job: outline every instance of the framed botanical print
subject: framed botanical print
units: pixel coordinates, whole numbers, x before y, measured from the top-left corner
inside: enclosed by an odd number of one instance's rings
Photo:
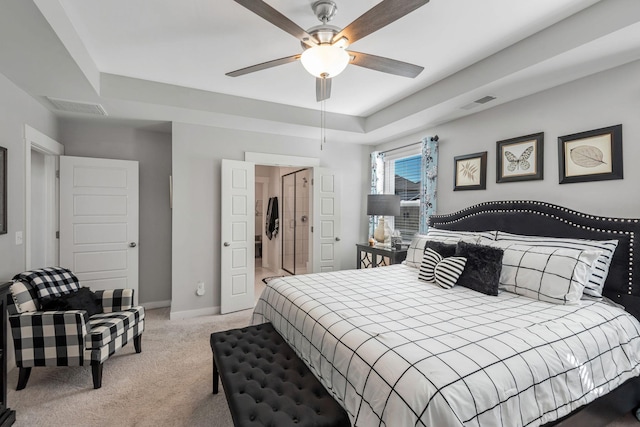
[[[496,182],[499,183],[530,180],[539,180],[543,179],[543,162],[544,132],[499,141],[497,141],[496,160]]]
[[[559,163],[559,175],[561,184],[567,183],[619,179],[623,179],[622,134],[622,124],[614,126],[558,137]]]
[[[486,189],[487,152],[482,152],[454,157],[454,191],[467,190],[481,190]]]

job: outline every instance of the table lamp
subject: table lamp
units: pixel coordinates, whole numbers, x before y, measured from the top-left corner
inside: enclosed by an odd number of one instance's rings
[[[385,216],[395,216],[400,215],[400,203],[401,199],[399,195],[383,194],[369,194],[367,198],[367,215],[379,216],[378,224],[374,232],[374,238],[378,244],[379,243],[390,244],[391,236],[391,230],[385,220]]]

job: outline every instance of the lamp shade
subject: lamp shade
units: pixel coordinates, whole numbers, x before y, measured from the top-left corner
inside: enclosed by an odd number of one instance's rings
[[[400,203],[401,199],[399,195],[381,194],[369,194],[367,197],[367,215],[386,216],[395,216],[400,215]]]
[[[311,74],[316,77],[321,78],[325,77],[329,78],[334,77],[341,73],[346,67],[350,60],[350,56],[344,49],[334,45],[323,44],[308,49],[303,52],[300,59],[305,69]]]

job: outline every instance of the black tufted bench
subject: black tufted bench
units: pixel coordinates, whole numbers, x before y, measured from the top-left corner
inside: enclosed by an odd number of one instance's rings
[[[220,375],[235,427],[253,426],[292,427],[350,427],[350,422],[345,411],[329,394],[269,322],[263,324],[211,334],[210,342],[213,353],[213,394],[218,394],[218,375]]]

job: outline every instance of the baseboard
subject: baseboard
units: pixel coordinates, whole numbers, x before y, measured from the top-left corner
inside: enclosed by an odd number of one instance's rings
[[[215,306],[213,307],[209,307],[207,308],[190,310],[170,312],[170,320],[178,320],[210,315],[215,315],[220,314],[220,306]]]
[[[171,305],[171,300],[167,300],[165,301],[158,301],[152,302],[140,303],[140,305],[144,307],[146,309],[152,309],[170,307]]]

